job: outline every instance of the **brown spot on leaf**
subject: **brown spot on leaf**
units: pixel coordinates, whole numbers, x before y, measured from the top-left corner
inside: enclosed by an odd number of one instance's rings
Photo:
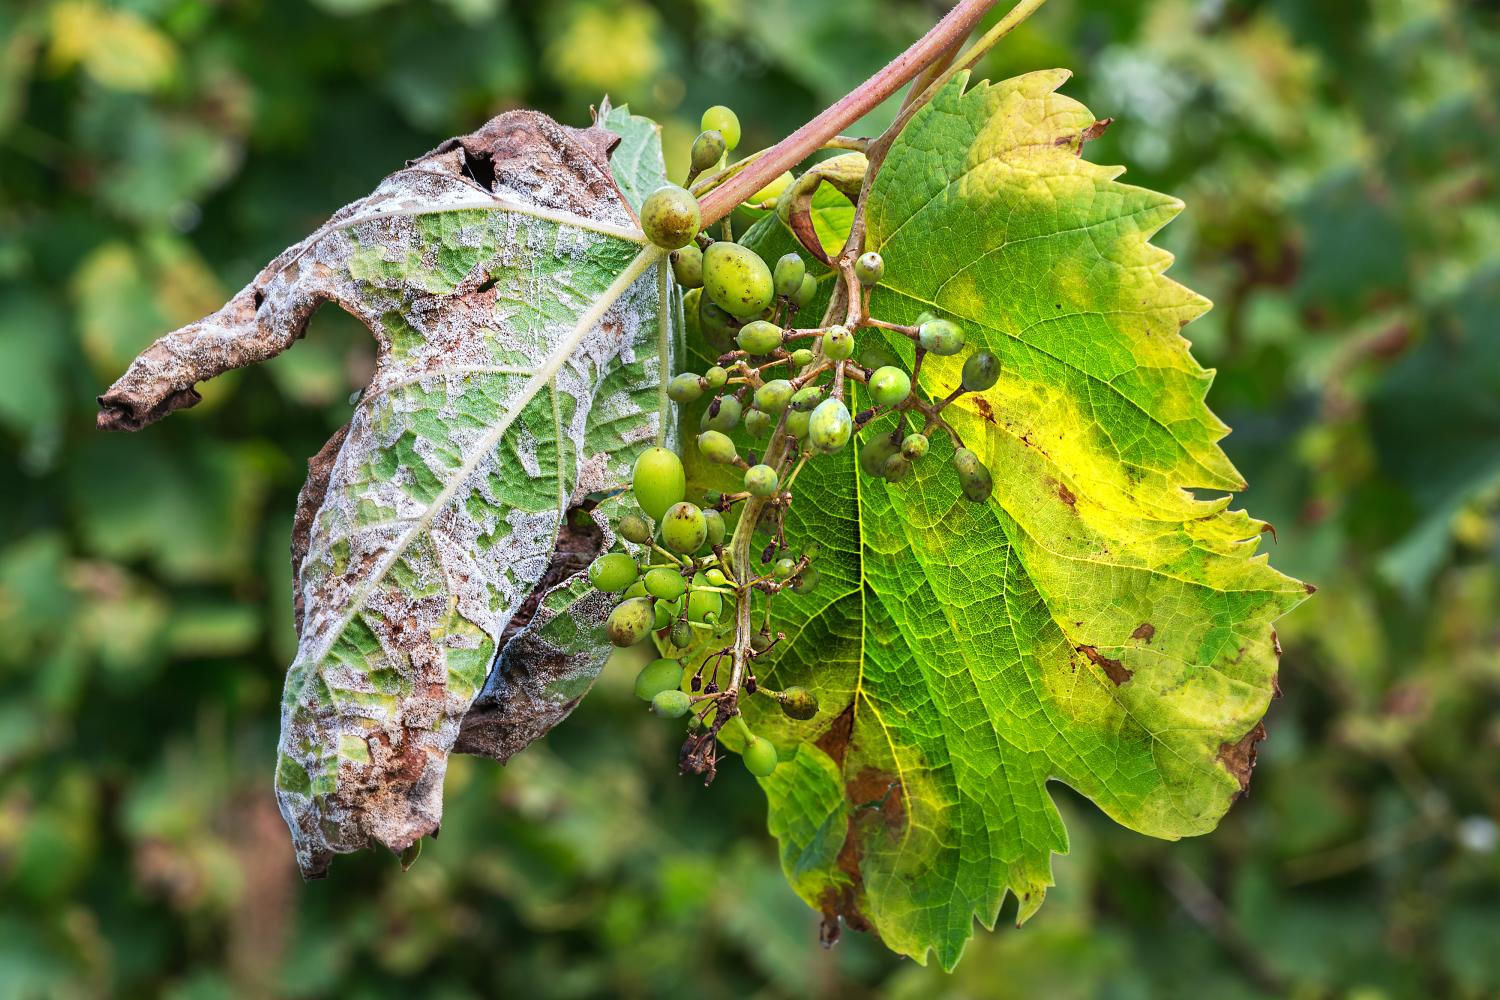
[[[1112,116],[1096,121],[1082,131],[1081,138],[1084,142],[1096,140],[1102,136],[1113,121]]]
[[[976,411],[981,418],[992,423],[996,422],[993,409],[989,402],[982,397],[976,395],[972,397]]]
[[[1246,793],[1257,756],[1257,744],[1266,737],[1266,730],[1263,723],[1258,723],[1235,743],[1222,743],[1216,758],[1238,782],[1240,787],[1239,797]]]
[[[294,584],[293,588],[295,629],[300,637],[304,616],[304,596],[301,581],[301,569],[310,541],[314,520],[325,499],[330,477],[340,449],[349,431],[347,422],[308,462],[308,476],[298,496],[292,532],[291,555]]]
[[[1270,533],[1273,538],[1273,542],[1279,543],[1279,539],[1275,527],[1267,521],[1261,528],[1261,534]]]
[[[1076,509],[1076,495],[1064,484],[1058,482],[1057,487],[1058,497],[1066,504]]]
[[[1156,632],[1155,626],[1149,622],[1143,622],[1132,632],[1131,637],[1135,639],[1143,641],[1149,644],[1152,640]]]
[[[1122,665],[1121,661],[1107,657],[1099,653],[1096,647],[1089,645],[1080,645],[1075,648],[1104,671],[1106,675],[1116,686],[1120,686],[1130,680],[1134,672]]]
[[[854,715],[853,702],[830,723],[829,728],[815,741],[815,745],[832,759],[837,767],[842,768],[851,737]]]

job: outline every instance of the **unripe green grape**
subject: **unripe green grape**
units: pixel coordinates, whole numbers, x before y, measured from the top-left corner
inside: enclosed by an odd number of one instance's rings
[[[834,325],[823,335],[822,340],[824,353],[829,359],[837,361],[848,359],[853,355],[855,344],[854,336],[847,328],[841,325]]]
[[[653,608],[655,617],[654,624],[654,630],[659,631],[665,629],[670,626],[680,609],[670,602],[658,599],[654,603]]]
[[[700,453],[709,461],[718,464],[729,464],[734,462],[738,456],[735,443],[728,435],[716,430],[708,430],[699,434],[697,442]]]
[[[698,375],[691,373],[680,373],[672,378],[669,382],[666,390],[668,397],[678,403],[687,404],[695,401],[702,396],[703,388]]]
[[[670,184],[656,189],[647,198],[641,208],[641,223],[646,236],[654,244],[665,249],[674,250],[684,247],[692,241],[701,227],[700,209],[696,198],[686,189]]]
[[[716,567],[712,567],[704,572],[704,577],[710,585],[717,586],[727,586],[729,581],[727,577],[721,570]]]
[[[873,402],[877,405],[893,406],[902,402],[910,395],[911,387],[910,377],[902,369],[892,366],[878,368],[872,375],[868,384],[869,393]]]
[[[806,559],[810,561],[818,556],[821,551],[821,545],[816,542],[809,542],[804,548],[802,555]]]
[[[747,433],[753,437],[758,438],[765,436],[773,429],[774,419],[768,414],[759,410],[753,409],[744,416],[744,426]]]
[[[750,645],[752,650],[757,653],[763,652],[771,646],[772,642],[772,637],[765,632],[757,632],[752,634],[750,641]]]
[[[793,591],[799,594],[805,594],[816,588],[820,578],[819,571],[814,567],[807,565],[796,578],[792,585]]]
[[[797,721],[806,721],[815,717],[818,709],[818,702],[815,696],[804,687],[794,685],[785,689],[778,700],[780,707],[785,715]]]
[[[963,495],[972,502],[981,503],[988,501],[993,493],[993,480],[990,471],[978,458],[976,454],[967,448],[959,448],[954,453],[953,462],[958,475]]]
[[[731,315],[740,319],[748,319],[757,315],[770,306],[774,297],[774,284],[770,269],[755,252],[739,244],[720,240],[709,246],[704,255],[704,290],[714,303]]]
[[[706,524],[700,507],[683,500],[667,510],[662,521],[661,536],[667,548],[679,554],[689,554],[698,550],[706,540]]]
[[[752,204],[759,204],[777,199],[796,180],[790,171],[785,171],[754,194],[749,200]]]
[[[714,303],[708,295],[700,293],[699,310],[699,322],[700,332],[712,343],[723,343],[733,338],[738,328],[738,321],[726,311]]]
[[[796,391],[790,402],[791,410],[810,412],[822,401],[824,386],[808,385]]]
[[[652,537],[651,525],[639,514],[632,512],[623,516],[617,524],[617,533],[626,540],[636,544],[649,544]]]
[[[981,349],[977,351],[966,360],[962,370],[961,381],[962,386],[966,391],[981,392],[990,388],[997,382],[1001,367],[999,359],[988,350]]]
[[[673,251],[670,256],[675,280],[685,289],[701,288],[703,281],[703,255],[701,249],[693,241]]]
[[[710,547],[722,544],[726,535],[726,526],[721,512],[714,509],[706,509],[703,511],[707,532],[706,544]]]
[[[694,576],[688,595],[687,614],[690,621],[705,623],[711,619],[716,620],[722,613],[722,596],[718,591],[700,589],[710,585],[708,578],[701,572]]]
[[[720,131],[728,151],[737,148],[741,137],[741,126],[736,114],[732,109],[722,105],[715,105],[705,110],[700,121],[700,129],[704,131]]]
[[[637,597],[625,601],[613,610],[606,623],[606,630],[612,644],[618,647],[626,647],[634,645],[645,639],[651,632],[656,620],[655,611],[650,600],[643,597]]]
[[[811,413],[806,411],[793,410],[787,413],[785,424],[785,429],[791,436],[799,440],[808,436]]]
[[[639,579],[625,589],[622,595],[622,599],[626,600],[638,597],[644,597],[648,596],[643,580]]]
[[[855,276],[861,285],[868,288],[878,284],[884,274],[885,264],[881,255],[874,251],[867,251],[856,260],[854,267]]]
[[[623,553],[609,553],[600,556],[591,564],[588,571],[591,583],[598,590],[617,593],[625,590],[636,580],[638,573],[637,565],[632,557]]]
[[[773,574],[776,579],[781,580],[788,580],[796,573],[797,561],[789,557],[782,557],[776,561],[773,567]]]
[[[795,252],[789,252],[778,259],[773,272],[773,281],[776,295],[794,298],[802,287],[803,278],[807,275],[805,261]]]
[[[911,462],[899,452],[890,456],[883,465],[880,475],[889,482],[898,483],[904,480],[911,472]]]
[[[867,440],[861,448],[859,456],[859,465],[864,472],[871,476],[880,476],[887,459],[898,452],[900,447],[899,442],[892,440],[892,434],[880,431]]]
[[[964,346],[965,336],[961,327],[951,321],[944,319],[933,319],[921,325],[918,330],[918,343],[923,349],[940,356],[950,356],[959,352]]]
[[[775,746],[767,739],[752,735],[746,741],[742,754],[743,762],[752,775],[761,778],[769,777],[773,773],[779,762]]]
[[[817,291],[817,280],[812,274],[806,274],[798,290],[791,300],[794,307],[799,310],[805,307],[811,302]]]
[[[783,330],[775,324],[764,320],[755,320],[742,327],[737,336],[738,347],[752,355],[763,355],[771,353],[782,345]]]
[[[691,709],[691,701],[689,695],[676,688],[659,691],[651,700],[651,711],[659,717],[670,719],[680,718]]]
[[[845,404],[839,399],[830,398],[819,404],[811,413],[808,440],[815,449],[823,453],[831,453],[842,449],[849,441],[853,428],[852,418]]]
[[[775,470],[768,465],[760,464],[752,467],[746,471],[744,478],[745,490],[755,496],[762,497],[769,496],[777,492],[779,485],[779,478]]]
[[[707,388],[712,391],[718,391],[727,383],[728,375],[727,370],[720,366],[716,365],[709,368],[704,374],[704,378],[707,383]]]
[[[639,671],[634,686],[634,695],[644,701],[651,701],[657,694],[667,690],[679,690],[682,682],[683,666],[679,660],[660,658],[650,662]]]
[[[667,508],[682,500],[685,494],[685,471],[679,457],[671,451],[660,447],[653,447],[642,452],[635,462],[632,483],[633,492],[642,511],[659,523]]]
[[[686,648],[692,645],[694,637],[691,625],[685,620],[680,620],[673,624],[670,635],[672,644],[679,648]]]
[[[766,412],[779,415],[789,404],[793,394],[793,389],[790,382],[784,379],[776,379],[764,384],[755,391],[754,400],[756,407]]]
[[[712,405],[705,411],[700,421],[701,428],[726,432],[737,426],[741,418],[742,406],[738,399],[732,396],[724,396],[719,398],[719,405],[717,413],[713,413]]]
[[[885,346],[879,343],[868,343],[860,355],[860,364],[867,369],[874,370],[889,366],[898,366],[900,362]]]
[[[791,357],[792,364],[799,370],[807,367],[813,361],[813,353],[810,349],[804,348],[800,348],[792,352]]]
[[[653,596],[665,601],[675,601],[686,592],[686,582],[677,570],[663,566],[648,570],[644,576],[644,582],[647,592]]]
[[[725,154],[727,144],[724,135],[716,129],[709,129],[701,133],[695,140],[691,148],[690,155],[691,168],[697,174],[714,167]]]
[[[927,437],[919,432],[914,432],[904,439],[901,446],[901,453],[909,461],[915,461],[925,456],[928,452],[930,443]]]

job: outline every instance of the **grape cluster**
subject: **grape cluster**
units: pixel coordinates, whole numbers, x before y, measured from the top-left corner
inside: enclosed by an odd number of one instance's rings
[[[817,545],[789,545],[784,528],[797,477],[808,461],[849,448],[857,431],[867,428],[856,462],[862,473],[897,484],[930,454],[934,436],[949,437],[960,494],[972,502],[986,502],[994,491],[991,473],[942,416],[944,409],[965,393],[987,391],[1000,378],[1000,360],[986,349],[972,351],[963,363],[959,384],[942,398],[928,398],[915,387],[925,356],[953,357],[966,349],[965,330],[951,319],[925,313],[911,326],[881,321],[868,314],[871,295],[885,277],[886,264],[879,252],[847,253],[834,262],[834,322],[800,327],[794,321],[817,293],[819,281],[796,251],[771,264],[723,231],[717,239],[704,228],[697,196],[736,170],[724,162],[741,137],[734,112],[718,106],[706,112],[692,151],[688,187],[665,185],[646,198],[640,217],[647,239],[670,252],[672,270],[705,340],[730,347],[706,371],[676,373],[666,384],[666,396],[682,407],[707,399],[694,444],[703,460],[735,469],[738,488],[689,498],[682,457],[665,447],[648,448],[636,461],[630,489],[638,509],[621,516],[616,530],[633,551],[600,555],[588,572],[597,589],[621,596],[605,627],[611,641],[622,648],[652,639],[662,656],[649,662],[636,678],[635,693],[661,718],[689,718],[690,731],[682,753],[682,769],[713,777],[720,731],[731,722],[743,762],[758,777],[770,776],[779,762],[775,744],[749,730],[739,709],[742,695],[769,697],[791,719],[808,721],[819,712],[816,696],[800,686],[777,691],[756,684],[754,662],[786,637],[771,630],[773,600],[783,592],[806,594],[818,586]],[[877,341],[857,356],[857,334],[864,330],[910,338],[915,356],[909,371]],[[851,383],[860,384],[868,405],[857,414],[850,410]],[[753,442],[744,454],[732,433],[738,429]]]

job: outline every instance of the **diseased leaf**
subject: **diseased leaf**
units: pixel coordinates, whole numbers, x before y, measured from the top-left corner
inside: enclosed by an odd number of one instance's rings
[[[1051,854],[1067,851],[1067,836],[1045,784],[1064,781],[1128,828],[1170,839],[1209,831],[1244,788],[1275,681],[1277,651],[1271,623],[1307,592],[1254,554],[1264,524],[1188,489],[1235,490],[1245,485],[1216,443],[1226,430],[1202,402],[1212,376],[1194,362],[1178,330],[1209,303],[1162,276],[1171,257],[1146,241],[1181,208],[1176,200],[1118,182],[1120,171],[1079,157],[1094,116],[1054,91],[1068,75],[1058,70],[965,89],[960,78],[915,117],[890,152],[869,199],[867,246],[883,253],[887,268],[871,309],[887,321],[913,324],[924,310],[953,319],[1004,362],[1000,382],[945,411],[965,442],[994,471],[995,497],[981,506],[962,500],[944,436],[906,481],[893,485],[856,472],[854,449],[808,465],[799,478],[787,536],[820,543],[818,590],[777,600],[789,639],[758,678],[775,689],[801,683],[819,695],[816,718],[796,723],[756,698],[745,703],[752,727],[794,757],[763,782],[787,877],[836,935],[839,921],[876,931],[893,950],[953,967],[978,920],[991,927],[1007,890],[1018,895],[1020,921],[1035,913],[1051,880]],[[956,386],[965,354],[924,358],[920,388],[939,399]],[[889,347],[911,362],[911,341],[892,335]],[[888,415],[871,427],[891,431]]]
[[[645,185],[660,157],[650,123],[608,110],[601,114],[634,142],[635,160],[615,175],[606,159],[622,137],[606,128],[569,129],[533,112],[510,112],[414,161],[273,262],[220,312],[160,339],[101,399],[100,426],[132,430],[197,400],[193,382],[278,354],[295,340],[320,302],[335,301],[369,325],[379,344],[377,368],[348,425],[313,459],[293,530],[299,648],[286,682],[276,788],[305,875],[323,874],[333,854],[380,843],[400,853],[439,827],[443,773],[467,711],[484,694],[464,748],[505,758],[565,716],[598,672],[602,602],[583,595],[577,574],[607,538],[585,513],[565,532],[567,512],[624,478],[634,457],[659,431],[658,389],[672,343],[660,251],[645,246],[618,181]]]

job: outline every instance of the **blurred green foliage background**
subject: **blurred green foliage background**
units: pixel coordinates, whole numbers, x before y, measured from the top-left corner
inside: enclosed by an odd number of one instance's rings
[[[856,933],[829,952],[777,869],[758,789],[733,766],[708,790],[675,775],[675,740],[629,696],[630,666],[616,663],[569,722],[507,766],[455,759],[442,835],[407,875],[383,854],[340,858],[327,882],[302,885],[270,791],[279,691],[293,649],[287,544],[303,463],[344,420],[371,363],[366,333],[330,306],[288,355],[207,386],[205,404],[131,437],[95,432],[93,399],[155,335],[210,311],[274,255],[405,160],[511,106],[534,106],[577,125],[604,93],[662,121],[678,176],[700,109],[720,101],[739,109],[749,150],[774,141],[898,52],[942,11],[916,0],[443,0],[125,0],[13,1],[0,8],[0,801],[0,997],[728,997],[1500,997],[1500,257],[1500,5],[1456,0],[1054,0],[988,60],[989,77],[1063,64],[1078,74],[1066,91],[1116,122],[1087,152],[1190,206],[1159,238],[1180,256],[1172,275],[1216,300],[1216,310],[1186,330],[1201,361],[1220,370],[1210,403],[1236,430],[1225,444],[1252,484],[1244,503],[1279,529],[1273,559],[1322,591],[1283,623],[1282,688],[1250,795],[1211,837],[1167,845],[1112,827],[1089,803],[1054,785],[1074,839],[1047,905],[1025,929],[980,933],[954,976],[899,961]]]

